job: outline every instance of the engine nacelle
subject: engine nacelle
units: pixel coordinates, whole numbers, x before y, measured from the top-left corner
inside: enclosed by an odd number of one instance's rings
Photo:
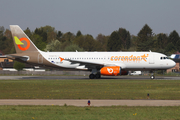
[[[110,67],[105,67],[101,68],[100,73],[102,74],[100,75],[112,76],[123,75],[127,75],[128,73],[128,71],[121,70],[121,67],[117,66],[108,66]]]

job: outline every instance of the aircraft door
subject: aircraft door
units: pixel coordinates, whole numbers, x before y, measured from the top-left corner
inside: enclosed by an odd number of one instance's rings
[[[38,54],[38,63],[43,63],[43,56],[40,54]]]
[[[155,63],[154,60],[154,56],[151,52],[149,55],[149,64],[154,64]]]

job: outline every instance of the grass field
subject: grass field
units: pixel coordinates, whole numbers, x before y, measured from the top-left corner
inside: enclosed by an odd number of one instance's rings
[[[180,119],[180,107],[132,107],[122,106],[102,107],[84,107],[64,106],[14,106],[0,106],[0,119],[3,120],[12,120],[16,119],[21,120],[31,120],[35,119],[40,120],[118,120],[122,119],[129,120],[158,120],[162,119],[169,120],[176,120]]]
[[[147,99],[147,95],[149,92],[150,96],[150,99],[173,100],[179,100],[180,98],[180,81],[178,80],[129,80],[110,79],[106,80],[0,80],[0,99]]]
[[[180,80],[135,80],[109,79],[107,80],[0,80],[0,99],[147,99],[147,93],[149,93],[151,99],[159,99],[180,100]],[[0,106],[0,120],[10,120],[14,119],[23,120],[58,120],[70,120],[68,119],[78,120],[82,119],[89,120],[117,120],[121,119],[130,120],[157,120],[161,119],[176,120],[180,119],[180,106],[166,107],[134,107],[122,106],[100,107],[86,107],[62,106],[56,106],[50,105],[52,106]]]

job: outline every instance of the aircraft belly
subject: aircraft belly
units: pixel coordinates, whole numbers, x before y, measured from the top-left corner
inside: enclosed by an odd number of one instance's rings
[[[133,63],[132,64],[128,64],[126,65],[126,69],[132,70],[136,69],[139,70],[137,69],[141,70],[145,70],[158,69],[160,68],[160,66],[156,64],[142,63],[137,63],[139,64]]]

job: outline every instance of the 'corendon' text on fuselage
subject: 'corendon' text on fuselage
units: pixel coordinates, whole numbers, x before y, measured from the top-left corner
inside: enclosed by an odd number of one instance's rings
[[[139,56],[130,55],[132,56],[111,56],[111,61],[128,61],[126,62],[130,61],[137,62],[144,60],[143,61],[147,62],[147,59],[146,59],[149,55],[150,54],[144,55],[146,54]]]

